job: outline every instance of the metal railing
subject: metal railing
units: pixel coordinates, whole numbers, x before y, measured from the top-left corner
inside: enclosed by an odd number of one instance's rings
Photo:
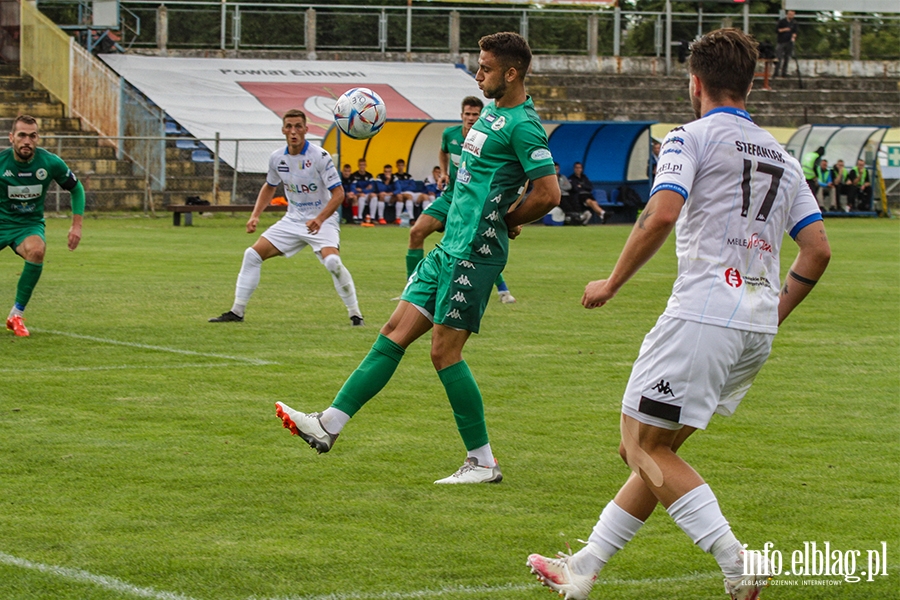
[[[723,4],[716,12],[673,12],[668,2],[666,11],[648,12],[623,10],[619,7],[594,9],[522,8],[471,5],[467,7],[425,6],[373,6],[189,0],[172,0],[163,4],[169,13],[164,38],[169,48],[216,48],[220,50],[268,49],[394,52],[444,52],[454,54],[479,51],[477,41],[482,35],[501,30],[517,31],[528,38],[535,54],[560,54],[618,56],[646,56],[668,54],[665,40],[690,40],[714,28],[731,25],[753,33],[758,40],[774,42],[778,14],[753,14],[745,2],[729,12]],[[899,59],[900,51],[900,15],[819,12],[797,15],[800,31],[796,51],[803,58]],[[121,5],[142,24],[133,42],[134,47],[158,47],[160,37],[159,0],[122,0]],[[59,22],[65,12],[57,9],[80,0],[38,0],[41,8]]]

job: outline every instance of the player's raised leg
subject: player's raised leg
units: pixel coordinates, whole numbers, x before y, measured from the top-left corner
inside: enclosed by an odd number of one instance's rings
[[[343,264],[337,247],[325,247],[317,255],[322,263],[331,275],[336,291],[347,309],[349,317],[353,326],[364,326],[364,320],[359,308],[356,291],[353,279],[350,273]]]
[[[28,337],[30,333],[24,323],[24,311],[42,274],[43,264],[46,246],[42,235],[30,235],[15,247],[15,251],[24,259],[23,269],[17,284],[15,302],[11,309],[6,322],[7,329],[12,331],[18,337]]]
[[[382,328],[379,335],[368,354],[353,373],[349,376],[329,407],[320,413],[302,413],[280,402],[276,403],[276,414],[293,434],[301,437],[320,454],[329,451],[345,425],[368,401],[381,391],[392,377],[408,346],[432,327],[432,321],[417,308],[402,300],[388,321]]]
[[[232,308],[217,317],[210,318],[208,322],[243,322],[245,310],[253,293],[258,286],[260,279],[262,262],[281,253],[267,238],[261,236],[253,246],[245,250],[240,271],[236,281],[234,302]]]

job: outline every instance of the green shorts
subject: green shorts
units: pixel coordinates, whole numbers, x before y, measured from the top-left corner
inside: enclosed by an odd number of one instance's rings
[[[445,194],[436,199],[422,214],[427,215],[445,224],[451,203],[449,199],[449,195]]]
[[[45,226],[43,222],[32,222],[34,223],[14,224],[0,224],[0,250],[8,246],[15,250],[29,236],[36,235],[45,241]]]
[[[503,269],[503,265],[484,264],[455,258],[448,254],[438,245],[420,262],[411,276],[402,294],[401,299],[422,308],[433,317],[434,323],[457,329],[478,333],[481,319],[492,292],[494,282]]]

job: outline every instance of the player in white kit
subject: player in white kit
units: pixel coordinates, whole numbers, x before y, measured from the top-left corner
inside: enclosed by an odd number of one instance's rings
[[[602,307],[658,251],[674,226],[679,271],[665,312],[643,342],[623,398],[619,453],[633,472],[601,514],[584,549],[552,559],[533,553],[526,561],[540,581],[569,600],[587,598],[600,570],[636,533],[660,502],[678,526],[702,549],[714,555],[725,577],[725,590],[733,600],[755,600],[766,583],[766,564],[745,567],[745,552],[721,512],[716,496],[696,471],[675,452],[694,431],[705,428],[714,413],[732,415],[767,358],[778,326],[807,295],[826,269],[831,253],[818,207],[805,182],[801,166],[766,131],[755,125],[745,108],[757,61],[757,42],[737,29],[722,29],[707,34],[690,46],[690,96],[698,120],[672,130],[663,143],[651,197],[608,279],[588,283],[581,301],[586,308]],[[779,252],[785,231],[798,243],[799,252],[779,293]]]
[[[260,216],[272,199],[278,184],[282,183],[289,204],[286,215],[263,233],[255,244],[245,251],[241,269],[237,279],[234,304],[230,310],[217,317],[211,318],[210,322],[243,322],[245,308],[259,281],[262,262],[275,256],[291,257],[308,245],[332,276],[335,288],[346,307],[353,326],[363,326],[364,321],[359,309],[354,283],[349,271],[342,264],[339,252],[340,240],[340,217],[337,211],[342,205],[344,195],[340,177],[328,152],[306,140],[307,126],[306,114],[299,110],[291,110],[284,114],[282,132],[286,136],[287,147],[270,155],[268,173],[246,227],[248,233],[256,232]]]

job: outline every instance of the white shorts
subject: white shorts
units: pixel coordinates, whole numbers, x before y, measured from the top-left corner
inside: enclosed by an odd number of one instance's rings
[[[265,238],[286,257],[290,257],[309,245],[316,254],[320,253],[323,248],[329,247],[340,248],[340,227],[333,218],[327,219],[322,225],[318,233],[310,235],[305,222],[296,221],[292,219],[282,218],[260,235]]]
[[[775,334],[745,331],[669,317],[663,315],[644,339],[624,394],[622,412],[642,423],[674,431],[686,425],[704,430],[715,412],[728,417],[734,412],[768,357]]]

